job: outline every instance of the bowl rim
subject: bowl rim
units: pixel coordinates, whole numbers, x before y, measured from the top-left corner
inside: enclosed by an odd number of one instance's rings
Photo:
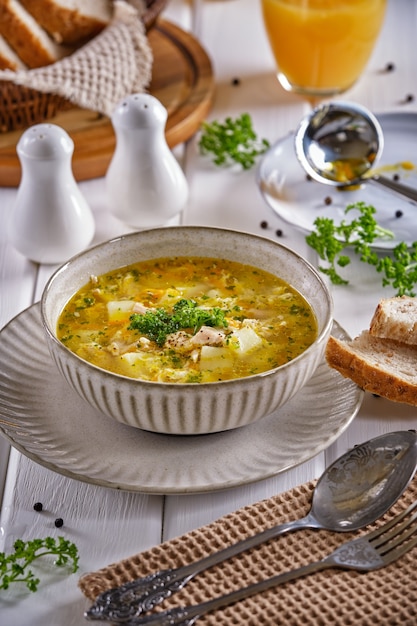
[[[104,241],[89,247],[73,256],[57,268],[49,278],[42,292],[40,303],[42,325],[50,341],[62,352],[71,358],[77,361],[84,367],[92,370],[112,380],[132,381],[150,389],[160,386],[168,389],[211,388],[215,385],[228,386],[246,385],[253,381],[273,376],[290,367],[296,362],[305,359],[314,348],[326,341],[332,330],[334,305],[332,295],[325,281],[318,271],[306,258],[283,243],[258,234],[222,227],[190,225],[173,225],[175,226],[150,228],[121,235]],[[268,370],[244,377],[219,381],[196,383],[188,383],[149,381],[142,379],[138,379],[113,372],[100,367],[80,357],[64,345],[56,336],[48,323],[45,311],[47,299],[56,278],[81,257],[93,253],[97,250],[152,232],[161,232],[182,231],[194,231],[230,234],[247,237],[283,249],[298,261],[302,261],[321,286],[326,298],[328,312],[326,321],[314,342],[300,354],[290,361]],[[227,259],[226,253],[223,258]]]

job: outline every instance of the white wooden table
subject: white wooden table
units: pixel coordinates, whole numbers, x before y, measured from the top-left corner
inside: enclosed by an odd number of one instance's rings
[[[417,427],[416,412],[411,408],[366,396],[359,414],[344,433],[323,453],[303,464],[272,478],[225,491],[194,495],[151,495],[121,492],[76,481],[41,467],[9,447],[5,439],[0,438],[0,496],[2,503],[0,523],[0,550],[10,551],[16,538],[30,539],[41,536],[62,534],[77,544],[80,554],[80,571],[76,574],[50,579],[34,595],[21,588],[0,593],[0,624],[19,626],[79,626],[86,623],[82,613],[89,604],[77,588],[78,576],[116,561],[211,521],[240,507],[281,492],[320,475],[325,466],[350,447],[380,433]],[[198,37],[211,58],[216,79],[216,96],[210,118],[219,120],[248,111],[259,135],[273,142],[295,128],[309,107],[302,100],[283,91],[276,81],[273,61],[263,29],[259,4],[256,0],[171,0],[164,16]],[[189,181],[190,197],[181,223],[230,227],[274,238],[277,228],[285,233],[281,241],[316,263],[316,258],[305,242],[304,235],[281,221],[265,204],[255,184],[255,171],[239,172],[215,168],[199,155],[196,139],[174,149]],[[361,103],[375,112],[417,111],[417,3],[413,0],[390,0],[384,28],[368,67],[359,81],[343,98]],[[55,268],[35,265],[19,254],[7,240],[6,224],[13,207],[16,189],[2,188],[0,194],[0,328],[21,311],[39,299],[46,281]],[[380,280],[372,271],[354,262],[351,269],[352,283],[347,287],[334,287],[335,317],[351,336],[367,327],[379,298],[393,293],[390,289],[382,290]],[[95,243],[122,233],[125,228],[108,215],[102,178],[80,184],[94,212],[98,225]],[[47,511],[41,516],[32,509],[36,500],[43,500]],[[63,517],[65,524],[62,529],[55,529],[55,517]],[[395,72],[381,72],[388,62],[395,63]],[[415,100],[403,103],[406,94],[415,94]],[[260,222],[268,221],[269,229],[261,229]]]

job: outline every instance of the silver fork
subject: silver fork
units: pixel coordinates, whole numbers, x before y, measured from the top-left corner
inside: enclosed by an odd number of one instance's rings
[[[191,626],[201,617],[205,614],[235,603],[243,599],[276,586],[303,576],[329,568],[349,569],[366,572],[384,567],[398,559],[417,544],[417,500],[400,514],[377,529],[367,534],[343,544],[330,554],[321,560],[281,574],[271,577],[230,593],[199,604],[185,607],[180,607],[146,616],[132,618],[122,622],[127,626]]]

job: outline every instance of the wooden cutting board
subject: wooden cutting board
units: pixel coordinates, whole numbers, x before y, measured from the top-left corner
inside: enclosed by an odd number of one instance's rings
[[[159,20],[148,35],[154,56],[152,81],[149,90],[151,94],[158,98],[167,109],[166,140],[171,148],[188,139],[195,133],[209,112],[214,94],[214,81],[210,59],[199,43],[193,36],[166,20]],[[109,118],[88,110],[74,108],[57,115],[47,121],[61,126],[68,132],[74,141],[75,146],[72,164],[75,178],[79,181],[100,177],[105,174],[115,147],[115,136]],[[18,186],[21,175],[20,163],[16,153],[16,146],[23,130],[0,134],[0,187]]]

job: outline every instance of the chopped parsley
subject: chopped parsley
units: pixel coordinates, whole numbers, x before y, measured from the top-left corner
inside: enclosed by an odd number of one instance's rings
[[[202,132],[199,143],[200,152],[204,155],[211,154],[214,164],[218,166],[227,166],[237,163],[245,170],[249,169],[255,164],[257,157],[265,152],[269,147],[269,141],[265,139],[259,139],[253,127],[251,117],[248,113],[244,113],[235,119],[227,117],[223,123],[216,120],[212,122],[202,122]]]
[[[198,308],[197,304],[194,300],[182,298],[174,305],[171,313],[163,308],[158,308],[153,311],[149,311],[144,314],[134,314],[130,316],[129,330],[137,330],[160,346],[164,344],[168,335],[184,329],[191,329],[194,335],[203,325],[214,327],[222,327],[226,328],[228,325],[223,310],[217,307],[209,309],[204,309]]]

